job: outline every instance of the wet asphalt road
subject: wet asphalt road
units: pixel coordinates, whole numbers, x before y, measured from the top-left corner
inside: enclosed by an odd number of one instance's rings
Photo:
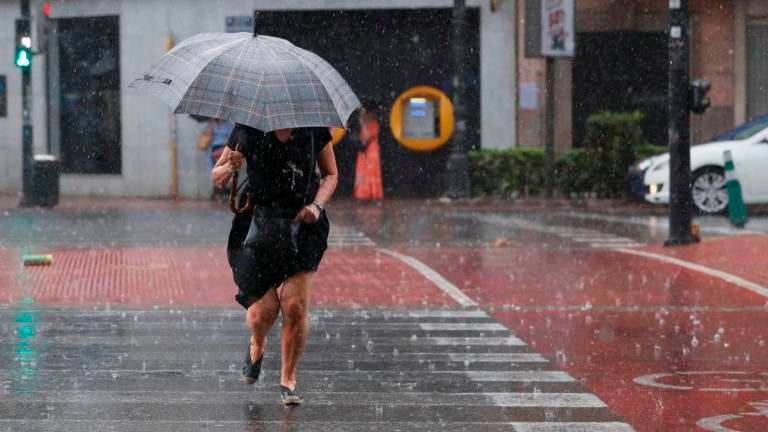
[[[345,230],[342,236],[349,241],[351,232],[361,233],[381,246],[424,244],[443,244],[478,245],[499,238],[515,237],[522,228],[562,226],[565,230],[580,229],[631,239],[640,244],[662,243],[668,236],[668,219],[663,215],[610,215],[566,210],[512,212],[505,210],[462,208],[447,204],[407,201],[388,203],[383,206],[359,205],[345,201],[330,208],[331,219],[340,222],[336,227]],[[225,242],[232,214],[221,206],[206,205],[191,207],[161,205],[157,208],[143,209],[139,206],[124,208],[116,204],[54,211],[10,208],[0,209],[0,246],[99,247],[141,245],[174,246],[220,244]],[[733,228],[723,216],[701,216],[694,220],[700,225],[703,236],[730,236],[750,234],[768,234],[768,216],[752,217],[746,229]],[[508,230],[493,223],[493,217],[505,219]]]
[[[653,216],[612,216],[568,211],[524,212],[403,202],[378,207],[343,204],[330,208],[334,225],[328,257],[318,277],[312,335],[299,380],[309,402],[296,410],[281,407],[277,399],[277,356],[267,355],[265,378],[253,389],[239,382],[237,373],[247,337],[229,292],[211,288],[231,284],[221,257],[230,217],[224,209],[167,206],[46,211],[8,209],[0,214],[0,297],[8,300],[0,310],[0,431],[141,430],[427,430],[612,431],[764,430],[768,417],[759,414],[762,401],[768,400],[768,352],[763,341],[768,335],[766,299],[720,279],[627,254],[625,250],[653,252],[666,237],[666,219]],[[752,254],[767,230],[765,220],[754,218],[746,233],[729,227],[721,218],[702,218],[704,237],[724,236],[733,243],[707,243],[678,257],[729,271],[766,286],[768,279],[759,260],[729,269],[721,258]],[[25,271],[16,264],[19,252],[52,252],[60,266]],[[271,339],[271,353],[277,353],[277,333]]]
[[[215,310],[153,311],[94,311],[21,307],[2,310],[3,345],[15,347],[15,354],[6,349],[1,358],[3,399],[0,403],[0,430],[16,431],[71,430],[87,431],[190,430],[422,430],[529,430],[540,422],[576,422],[593,430],[618,431],[631,430],[598,399],[566,373],[558,370],[480,310],[316,310],[310,339],[299,377],[307,404],[297,408],[282,407],[278,401],[278,359],[272,350],[265,360],[265,370],[260,383],[251,387],[239,381],[239,365],[247,339],[238,311]]]

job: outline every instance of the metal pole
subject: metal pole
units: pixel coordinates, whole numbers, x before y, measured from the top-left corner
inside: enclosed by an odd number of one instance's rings
[[[31,67],[27,68],[22,68],[21,75],[22,73],[22,191],[23,195],[20,206],[31,206],[32,196],[33,145],[32,105],[31,82]],[[29,20],[31,16],[29,0],[21,0],[21,17]]]
[[[669,25],[669,85],[668,89],[669,107],[670,186],[670,223],[669,238],[665,244],[671,246],[689,244],[696,241],[691,234],[692,216],[692,196],[690,154],[690,114],[689,39],[688,31],[689,11],[689,0],[670,0]]]
[[[470,186],[468,153],[469,147],[467,142],[466,125],[466,86],[464,82],[466,59],[466,42],[465,38],[466,18],[466,7],[465,0],[454,0],[453,17],[453,83],[453,98],[455,126],[451,151],[447,165],[448,184],[447,193],[450,198],[466,198],[470,196]]]
[[[170,198],[174,201],[178,199],[179,182],[178,167],[178,155],[177,132],[177,120],[176,115],[171,111],[169,121],[170,131],[169,142],[171,161],[171,177]],[[169,34],[166,39],[165,44],[165,51],[168,52],[175,46],[175,40],[172,34]]]
[[[546,80],[545,84],[546,90],[545,149],[545,170],[546,176],[545,185],[547,197],[552,197],[554,189],[555,169],[554,170],[555,150],[554,140],[555,130],[555,111],[556,59],[553,57],[547,57],[545,66],[546,70]]]

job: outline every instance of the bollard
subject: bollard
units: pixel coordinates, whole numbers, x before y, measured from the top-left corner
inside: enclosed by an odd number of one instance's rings
[[[747,213],[742,194],[741,186],[735,172],[731,151],[724,151],[726,189],[728,196],[728,215],[731,223],[736,227],[743,228],[748,220]]]
[[[23,255],[22,260],[24,266],[43,266],[52,265],[53,261],[53,256],[49,254],[45,255]]]

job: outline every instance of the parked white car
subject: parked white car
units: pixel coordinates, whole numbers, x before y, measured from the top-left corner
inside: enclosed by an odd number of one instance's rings
[[[741,183],[746,204],[768,203],[768,115],[764,115],[717,137],[710,143],[693,146],[691,150],[691,160],[693,195],[693,202],[700,212],[707,214],[719,213],[727,209],[728,197],[725,188],[724,161],[723,152],[728,150],[732,151],[736,176]],[[635,172],[643,173],[644,199],[652,203],[669,203],[669,181],[670,177],[669,162],[669,152],[640,162],[635,168]]]

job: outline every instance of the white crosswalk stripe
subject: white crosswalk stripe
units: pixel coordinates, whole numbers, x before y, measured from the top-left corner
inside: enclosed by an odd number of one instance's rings
[[[488,223],[505,227],[523,229],[550,234],[572,241],[578,244],[582,244],[594,249],[619,249],[636,248],[644,246],[644,244],[633,239],[591,229],[570,227],[566,226],[551,225],[514,216],[508,216],[473,214],[456,214],[457,217],[468,217]]]
[[[363,233],[349,226],[336,224],[332,224],[328,240],[328,246],[334,248],[361,247],[370,247],[375,246],[375,243]]]
[[[457,431],[474,424],[499,424],[499,430],[562,432],[632,432],[633,428],[619,419],[600,398],[586,390],[574,377],[556,367],[480,309],[458,309],[384,310],[316,310],[300,374],[301,387],[311,411],[333,406],[334,418],[319,418],[312,423],[333,422],[342,430],[369,430],[384,419],[400,424],[403,430],[434,431]],[[189,431],[207,430],[213,421],[239,428],[238,409],[246,400],[265,414],[263,419],[252,418],[248,429],[270,430],[270,423],[280,419],[275,394],[280,358],[276,345],[266,355],[261,382],[253,389],[239,382],[239,350],[247,339],[242,332],[238,340],[236,326],[242,324],[241,314],[218,310],[197,310],[163,314],[156,311],[124,311],[49,309],[40,312],[38,337],[45,336],[48,329],[67,329],[74,317],[87,324],[89,356],[75,355],[84,342],[71,346],[64,340],[50,339],[45,358],[40,358],[36,373],[42,387],[0,401],[0,412],[7,413],[0,426],[21,431],[40,429],[43,420],[30,420],[29,410],[48,413],[45,419],[77,430],[77,422],[88,420],[103,430],[122,432],[137,430],[137,420],[120,407],[129,404],[138,411],[151,412],[160,405],[155,417],[140,419],[142,430],[161,430],[172,422]],[[193,317],[199,323],[194,329],[219,335],[205,338],[180,334],[177,326]],[[0,340],[13,339],[8,319],[9,314],[0,315]],[[182,341],[183,351],[168,350],[175,334]],[[440,423],[418,415],[426,409],[440,418]],[[331,338],[323,329],[338,329],[344,336]],[[0,375],[14,365],[0,362]],[[117,334],[107,334],[113,324],[122,330]],[[278,339],[279,324],[269,338]],[[198,408],[212,405],[216,410]]]

